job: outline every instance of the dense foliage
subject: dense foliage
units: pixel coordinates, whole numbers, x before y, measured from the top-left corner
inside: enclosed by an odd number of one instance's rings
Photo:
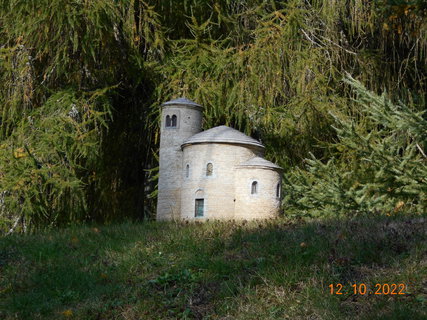
[[[360,123],[351,118],[344,120],[335,116],[338,141],[335,145],[340,161],[332,157],[326,164],[314,158],[307,161],[306,170],[296,170],[288,175],[285,184],[286,203],[300,212],[341,213],[351,215],[362,213],[382,213],[391,214],[403,210],[424,213],[427,208],[427,157],[425,153],[427,142],[425,112],[415,112],[404,105],[395,105],[384,94],[380,97],[368,91],[358,82],[351,78],[346,81],[354,86],[358,94],[357,99],[364,122]]]
[[[155,200],[149,197],[155,188],[154,174],[157,163],[159,104],[171,98],[184,95],[206,106],[204,127],[222,124],[233,126],[261,140],[267,147],[267,157],[281,164],[292,178],[295,167],[300,167],[310,152],[323,163],[333,157],[334,169],[327,169],[338,179],[335,170],[343,172],[344,185],[358,194],[353,200],[343,199],[342,207],[354,210],[385,209],[375,204],[382,198],[390,209],[397,201],[409,202],[419,209],[425,199],[422,185],[426,181],[407,174],[408,167],[402,167],[404,178],[391,177],[385,168],[372,182],[366,178],[380,168],[381,156],[387,156],[391,172],[398,166],[414,166],[414,175],[424,174],[426,165],[418,159],[425,150],[425,136],[414,136],[409,128],[386,124],[399,122],[398,116],[411,117],[425,109],[426,92],[427,6],[424,1],[384,0],[361,1],[291,0],[286,1],[224,0],[211,1],[189,0],[172,1],[112,0],[0,0],[0,228],[6,230],[91,220],[108,221],[125,217],[140,218],[152,216]],[[396,105],[401,99],[406,107],[386,114],[392,118],[378,118],[352,98],[355,94],[350,83],[342,81],[345,71],[362,82],[373,93],[387,92],[387,106]],[[296,185],[285,206],[304,204],[305,208],[325,208],[319,195],[306,194],[301,201],[295,198],[305,185],[288,178]],[[365,138],[371,131],[375,137],[387,136],[385,141],[351,149],[351,144]],[[369,157],[370,146],[376,150],[364,178],[357,175],[360,158]],[[367,191],[372,185],[393,190],[390,202],[384,199],[384,188],[379,193]],[[295,170],[296,174],[311,179],[313,172]],[[342,130],[353,122],[357,124],[357,132]],[[365,206],[366,197],[375,198]],[[379,152],[382,142],[386,155]]]

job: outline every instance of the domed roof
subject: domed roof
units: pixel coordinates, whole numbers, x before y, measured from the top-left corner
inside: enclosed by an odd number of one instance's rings
[[[238,167],[260,167],[276,169],[282,170],[283,169],[279,166],[263,158],[257,156],[253,158],[252,158],[249,160],[240,164]]]
[[[202,132],[196,134],[191,137],[184,142],[181,147],[183,148],[188,145],[204,143],[219,143],[234,144],[247,145],[254,146],[260,148],[264,148],[264,146],[258,141],[244,134],[239,131],[229,127],[225,126],[218,126]]]
[[[190,106],[202,108],[204,107],[200,105],[195,102],[184,97],[183,97],[168,101],[162,104],[162,106],[169,106],[173,105],[178,106]]]

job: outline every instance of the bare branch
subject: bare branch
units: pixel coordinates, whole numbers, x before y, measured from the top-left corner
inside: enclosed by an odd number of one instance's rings
[[[321,47],[323,47],[318,43],[314,41],[314,40],[310,38],[308,34],[302,29],[300,29],[307,39],[315,45]]]
[[[427,156],[420,146],[419,145],[417,142],[416,146],[420,152],[423,156],[425,158],[427,158]]]
[[[320,35],[321,38],[327,41],[343,50],[348,53],[354,55],[358,55],[355,52],[348,50],[344,48],[338,44],[329,39],[325,37]]]
[[[8,235],[12,234],[18,225],[22,218],[22,216],[19,216],[14,223],[11,229],[8,231],[6,235]]]

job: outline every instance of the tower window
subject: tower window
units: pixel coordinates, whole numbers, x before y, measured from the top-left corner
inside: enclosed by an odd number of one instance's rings
[[[213,165],[212,163],[208,163],[206,167],[206,176],[212,176],[213,174]]]
[[[251,194],[257,194],[258,192],[258,183],[257,181],[253,181],[251,187]]]
[[[280,194],[281,192],[281,188],[280,183],[278,183],[276,189],[276,197],[279,198],[280,198],[281,194]]]
[[[177,116],[175,115],[169,116],[171,115],[167,115],[166,118],[166,127],[173,128],[177,127]]]
[[[204,199],[195,199],[195,217],[203,217],[204,215]]]
[[[166,117],[166,127],[171,127],[171,118],[168,114]]]
[[[189,176],[190,167],[188,163],[186,166],[185,177],[188,178]]]

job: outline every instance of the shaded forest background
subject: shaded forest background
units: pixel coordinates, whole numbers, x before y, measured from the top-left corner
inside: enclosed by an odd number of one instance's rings
[[[159,112],[160,103],[183,95],[205,106],[204,129],[224,123],[261,140],[266,146],[266,157],[285,168],[283,206],[289,214],[307,215],[326,214],[391,214],[399,211],[424,212],[427,200],[426,137],[427,122],[424,114],[426,98],[427,4],[423,1],[384,0],[370,1],[291,0],[287,1],[221,0],[212,1],[192,0],[157,1],[125,0],[0,0],[0,229],[4,231],[22,231],[86,221],[109,222],[126,219],[151,219],[155,211]]]

